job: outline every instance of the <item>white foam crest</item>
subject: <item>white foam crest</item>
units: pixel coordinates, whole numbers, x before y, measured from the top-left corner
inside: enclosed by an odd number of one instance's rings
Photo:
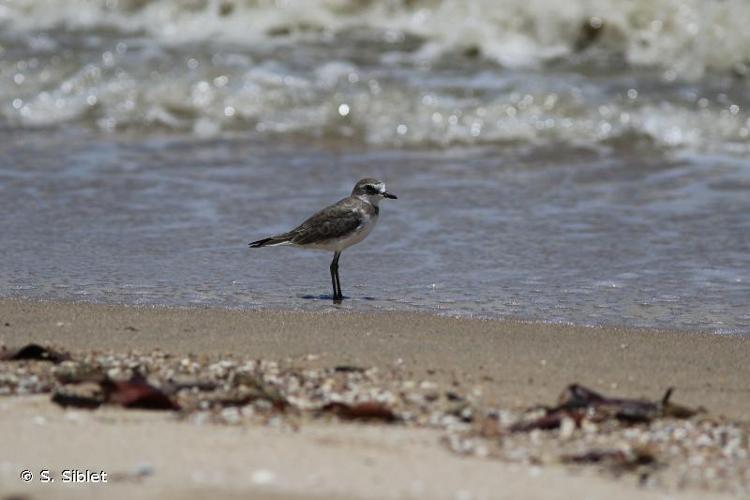
[[[201,0],[158,0],[147,2],[135,0],[18,0],[0,7],[0,26],[7,30],[23,31],[64,27],[71,30],[112,28],[128,32],[143,32],[152,38],[168,44],[193,42],[222,41],[253,45],[270,40],[273,36],[306,33],[336,33],[348,30],[370,29],[395,35],[391,38],[398,40],[400,32],[423,38],[423,44],[416,57],[430,60],[439,59],[445,52],[473,50],[506,66],[534,66],[552,59],[568,56],[588,46],[621,57],[633,66],[655,66],[663,69],[667,78],[696,78],[711,70],[747,72],[750,59],[750,4],[743,0],[707,1],[701,0],[484,0],[363,2],[356,0],[285,0],[281,1]]]
[[[574,82],[561,90],[556,82],[551,89],[536,81],[535,86],[509,82],[488,82],[484,73],[464,82],[468,88],[492,83],[490,95],[467,97],[438,88],[378,80],[348,61],[331,61],[310,72],[296,74],[277,62],[267,60],[231,74],[216,74],[216,69],[209,67],[187,79],[183,72],[136,75],[115,66],[88,64],[50,88],[46,82],[31,83],[30,97],[12,99],[0,111],[10,123],[33,127],[80,121],[93,124],[104,130],[132,127],[156,126],[208,136],[228,130],[249,130],[259,133],[294,133],[315,137],[352,138],[373,144],[396,145],[434,145],[475,144],[505,142],[563,142],[579,144],[597,144],[635,135],[650,139],[657,146],[699,151],[729,149],[746,153],[750,127],[750,114],[739,106],[700,99],[695,102],[672,102],[611,93],[598,96],[597,88],[577,87]]]

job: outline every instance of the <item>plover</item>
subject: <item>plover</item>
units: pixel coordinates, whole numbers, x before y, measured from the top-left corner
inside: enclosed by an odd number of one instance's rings
[[[340,303],[343,299],[338,269],[339,258],[343,250],[361,241],[372,231],[379,217],[379,203],[383,198],[398,199],[395,195],[388,192],[383,182],[372,178],[366,178],[357,182],[349,196],[319,211],[295,228],[288,232],[249,243],[250,248],[288,245],[304,248],[333,251],[334,255],[330,267],[333,290],[333,302]]]

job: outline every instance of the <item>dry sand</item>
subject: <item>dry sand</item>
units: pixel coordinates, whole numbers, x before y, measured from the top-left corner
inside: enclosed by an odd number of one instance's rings
[[[198,426],[155,413],[104,409],[96,412],[66,411],[51,408],[46,399],[37,396],[0,401],[0,430],[4,453],[13,450],[0,465],[1,492],[6,493],[28,493],[33,498],[212,498],[397,499],[533,499],[608,498],[612,500],[631,498],[664,499],[664,493],[637,488],[635,480],[611,481],[587,471],[574,475],[555,467],[529,467],[455,456],[438,444],[439,433],[434,431],[354,425],[305,426],[295,433],[262,427]],[[47,468],[56,471],[73,467],[108,470],[110,475],[135,470],[146,465],[153,468],[153,475],[138,483],[113,481],[105,485],[22,484],[18,477],[19,470]],[[683,491],[679,499],[728,498],[721,495]]]
[[[302,358],[309,365],[400,366],[416,379],[429,374],[431,378],[481,389],[484,398],[506,408],[553,402],[565,384],[577,382],[623,396],[658,397],[667,386],[675,386],[678,402],[707,407],[712,414],[747,421],[750,404],[750,338],[677,332],[587,328],[495,321],[467,320],[406,313],[331,313],[263,312],[86,305],[2,300],[0,304],[0,343],[11,346],[35,341],[74,351],[95,349],[148,351],[155,348],[174,354],[227,352],[268,359]],[[294,432],[255,426],[194,425],[167,415],[107,408],[91,412],[62,410],[50,404],[47,396],[0,398],[0,495],[22,494],[34,498],[124,497],[167,498],[243,497],[264,498],[580,498],[663,498],[663,492],[639,489],[633,480],[613,480],[587,472],[572,473],[560,467],[538,468],[456,456],[439,443],[439,431],[363,425],[313,424]],[[141,482],[113,482],[100,486],[24,484],[17,477],[22,469],[96,468],[122,474],[144,464],[155,472]],[[678,498],[721,498],[716,494],[683,490]]]

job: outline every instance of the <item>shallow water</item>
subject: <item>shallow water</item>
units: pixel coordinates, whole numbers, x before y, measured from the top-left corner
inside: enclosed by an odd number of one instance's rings
[[[293,226],[317,208],[348,193],[352,180],[369,174],[385,178],[400,200],[383,203],[380,224],[366,242],[345,252],[341,264],[346,307],[426,310],[467,315],[527,318],[547,321],[746,332],[750,330],[747,299],[750,293],[749,241],[750,175],[746,163],[711,157],[667,159],[657,154],[640,157],[565,148],[455,148],[447,150],[396,150],[256,142],[243,139],[205,140],[172,137],[117,141],[62,132],[54,135],[19,134],[12,147],[3,146],[3,161],[16,167],[3,169],[1,198],[3,246],[0,288],[4,295],[147,304],[208,304],[233,307],[328,308],[330,254],[284,248],[248,250],[246,242]]]
[[[750,8],[738,2],[684,2],[674,11],[667,2],[602,2],[600,13],[583,2],[566,2],[563,16],[554,2],[504,2],[504,17],[487,2],[392,2],[386,14],[375,4],[310,2],[273,7],[262,2],[146,2],[73,2],[75,8],[58,9],[53,2],[31,0],[0,5],[0,241],[0,295],[120,303],[330,309],[329,254],[282,248],[249,250],[246,242],[290,228],[317,209],[344,196],[360,176],[382,177],[400,200],[383,203],[381,221],[367,241],[345,252],[340,263],[347,308],[425,310],[452,314],[551,321],[750,333],[750,112],[750,91],[744,74],[750,43],[735,24],[750,18]],[[458,18],[461,36],[445,35]]]

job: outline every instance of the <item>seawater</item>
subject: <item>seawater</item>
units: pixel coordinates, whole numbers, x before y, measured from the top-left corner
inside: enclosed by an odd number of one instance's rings
[[[447,314],[563,322],[750,333],[750,122],[748,6],[743,2],[528,2],[408,2],[70,1],[0,1],[0,295],[115,303],[219,306],[244,308],[329,309],[328,254],[281,248],[249,251],[246,242],[289,228],[320,207],[345,196],[360,176],[382,177],[400,200],[384,203],[380,223],[366,242],[345,252],[341,263],[346,308],[433,311]]]

